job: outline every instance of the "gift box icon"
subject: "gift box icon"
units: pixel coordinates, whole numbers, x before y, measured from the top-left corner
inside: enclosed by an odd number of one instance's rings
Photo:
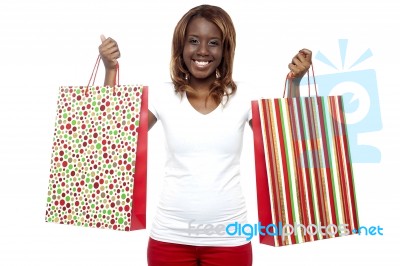
[[[348,139],[350,147],[352,163],[379,163],[381,160],[381,151],[371,143],[359,142],[359,134],[378,131],[382,129],[382,124],[377,83],[376,73],[374,69],[370,69],[353,71],[347,71],[354,66],[359,64],[373,55],[369,48],[346,71],[338,71],[337,67],[333,65],[323,53],[317,52],[315,59],[336,69],[336,73],[320,75],[315,75],[315,81],[317,85],[319,95],[343,95],[344,107],[346,118],[348,134]],[[344,39],[340,39],[339,44],[343,68],[345,62],[347,46],[348,41]],[[301,85],[305,85],[308,83],[307,79],[303,79]]]

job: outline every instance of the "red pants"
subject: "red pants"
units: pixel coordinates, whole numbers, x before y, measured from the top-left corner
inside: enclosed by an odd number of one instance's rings
[[[252,250],[251,243],[239,246],[229,247],[197,246],[186,245],[162,242],[150,238],[148,245],[148,265],[151,266],[229,266],[252,266]]]

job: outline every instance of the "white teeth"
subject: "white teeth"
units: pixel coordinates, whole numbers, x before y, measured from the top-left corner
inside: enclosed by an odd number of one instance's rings
[[[195,61],[196,64],[200,66],[204,66],[210,63],[207,61]]]

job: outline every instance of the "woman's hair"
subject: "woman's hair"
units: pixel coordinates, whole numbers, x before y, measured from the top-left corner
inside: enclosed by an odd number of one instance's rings
[[[223,96],[233,94],[236,90],[236,85],[232,79],[232,75],[234,56],[236,44],[236,32],[232,21],[228,13],[221,8],[216,6],[206,5],[200,5],[189,10],[181,19],[176,26],[174,32],[173,37],[170,70],[171,78],[175,88],[175,91],[181,93],[192,90],[189,85],[190,74],[183,60],[183,52],[186,39],[186,30],[193,17],[201,17],[215,24],[220,30],[222,34],[222,39],[223,51],[221,63],[217,68],[217,78],[211,86],[209,95],[218,103],[221,103]]]

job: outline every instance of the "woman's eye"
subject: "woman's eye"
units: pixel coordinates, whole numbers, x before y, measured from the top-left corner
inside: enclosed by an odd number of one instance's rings
[[[197,44],[198,42],[199,41],[195,39],[191,39],[190,38],[189,43],[193,44]]]
[[[216,40],[212,41],[210,41],[209,44],[215,46],[219,45],[219,42]]]

